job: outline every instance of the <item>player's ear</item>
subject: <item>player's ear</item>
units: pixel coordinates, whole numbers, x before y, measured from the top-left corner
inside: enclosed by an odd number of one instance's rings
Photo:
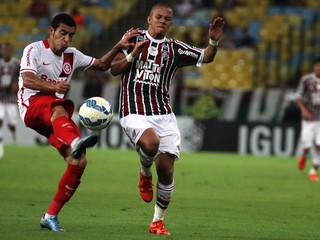
[[[151,17],[149,16],[148,15],[147,20],[148,24],[152,23],[151,22]]]
[[[54,29],[51,25],[49,28],[49,32],[50,38],[52,36],[54,32]]]

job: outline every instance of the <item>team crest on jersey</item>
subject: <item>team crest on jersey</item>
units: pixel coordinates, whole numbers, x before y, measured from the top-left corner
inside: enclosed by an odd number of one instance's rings
[[[156,47],[152,46],[151,45],[148,49],[148,53],[153,56],[156,56],[158,53],[158,49]]]
[[[137,37],[137,42],[140,42],[144,40],[144,37],[140,35],[140,36]]]
[[[68,75],[71,73],[72,69],[71,64],[67,62],[65,62],[62,67],[64,73]]]

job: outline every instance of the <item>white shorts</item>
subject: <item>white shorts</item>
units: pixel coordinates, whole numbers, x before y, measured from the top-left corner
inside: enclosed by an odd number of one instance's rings
[[[320,146],[320,121],[307,121],[303,120],[302,122],[301,129],[301,139],[302,147],[305,148],[311,148],[314,144],[314,143],[318,146]]]
[[[6,116],[6,118],[8,122],[8,124],[16,126],[18,123],[18,109],[17,104],[12,103],[8,104],[6,104],[0,103],[0,120],[4,120]]]
[[[168,153],[176,155],[176,159],[179,159],[180,153],[180,132],[178,128],[177,121],[175,116],[172,112],[171,114],[163,115],[148,116],[133,114],[127,116],[120,119],[120,123],[124,130],[127,135],[133,144],[136,145],[141,136],[145,130],[151,128],[155,130],[160,139],[159,152],[162,153]]]

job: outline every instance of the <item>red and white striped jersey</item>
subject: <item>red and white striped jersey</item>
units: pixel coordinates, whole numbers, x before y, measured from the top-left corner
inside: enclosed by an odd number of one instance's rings
[[[317,78],[315,74],[313,72],[302,77],[298,85],[297,90],[297,94],[301,97],[303,102],[306,107],[313,115],[315,119],[316,120],[320,120],[320,78]]]
[[[122,82],[121,87],[119,112],[120,118],[129,114],[152,115],[157,115],[168,114],[172,112],[172,107],[171,109],[169,90],[171,82],[177,69],[181,67],[194,65],[200,67],[202,63],[204,53],[203,49],[196,48],[177,40],[165,38],[159,40],[152,38],[146,30],[142,30],[140,34],[134,41],[141,41],[144,39],[149,39],[150,43],[146,45],[140,54],[132,63],[130,67],[122,76]],[[124,54],[127,55],[132,51],[130,49],[124,50]]]
[[[7,63],[2,57],[0,60],[0,102],[5,104],[10,103],[17,103],[17,97],[16,93],[13,89],[13,85],[18,83],[20,64],[19,60],[16,58],[12,57]]]
[[[21,61],[21,66],[20,73],[25,72],[31,72],[35,73],[37,77],[44,81],[57,83],[64,81],[70,82],[72,76],[75,69],[80,68],[86,69],[90,67],[94,61],[94,58],[89,56],[85,55],[75,48],[70,47],[65,50],[61,57],[54,54],[50,48],[49,44],[47,40],[32,43],[25,48],[23,54]],[[23,80],[20,74],[19,79],[18,105],[21,116],[24,117],[26,111],[26,107],[29,106],[29,98],[34,95],[40,91],[28,88],[23,85]],[[58,98],[63,98],[64,94],[55,93]]]

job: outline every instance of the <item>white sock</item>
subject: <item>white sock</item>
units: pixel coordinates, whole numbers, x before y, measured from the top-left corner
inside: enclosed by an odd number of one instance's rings
[[[155,204],[154,211],[154,216],[152,222],[160,221],[161,219],[163,222],[164,218],[166,212],[166,209],[164,209],[160,208],[157,204]]]
[[[152,174],[151,168],[153,161],[153,157],[151,157],[147,155],[143,152],[141,148],[139,148],[138,153],[140,157],[141,173],[145,176],[151,176]]]
[[[54,216],[56,215],[51,215],[47,213],[45,213],[44,219],[47,219]]]
[[[71,148],[75,148],[74,147],[76,143],[79,138],[80,137],[78,137],[74,139],[71,144]]]
[[[140,170],[143,176],[148,177],[152,175],[151,167],[146,167],[141,163],[140,165],[141,169]]]

